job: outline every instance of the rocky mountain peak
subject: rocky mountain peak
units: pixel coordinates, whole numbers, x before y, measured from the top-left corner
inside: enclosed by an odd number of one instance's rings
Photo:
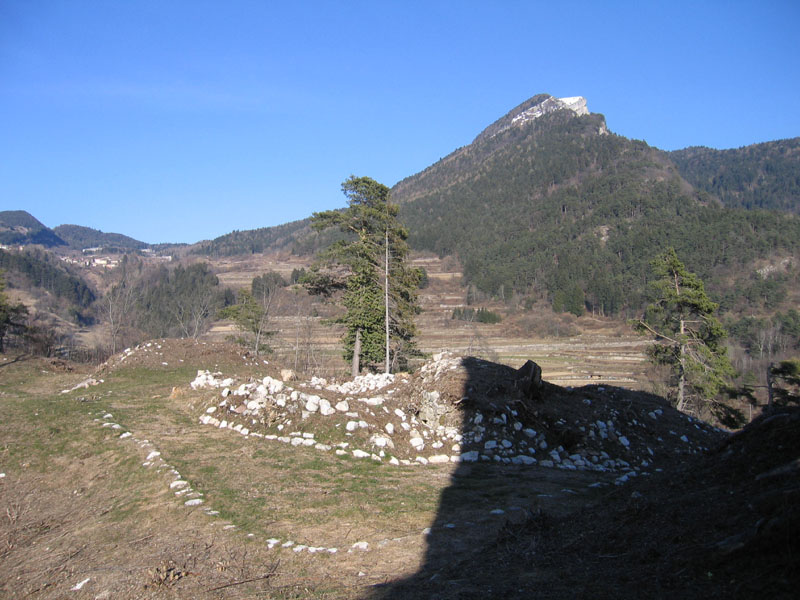
[[[579,96],[574,97],[560,98],[550,97],[538,104],[518,114],[511,119],[511,126],[517,125],[517,126],[529,121],[534,120],[545,114],[559,110],[565,109],[573,111],[578,116],[589,114],[586,98]]]
[[[586,98],[579,96],[557,98],[547,94],[540,94],[531,98],[513,109],[503,117],[488,127],[474,141],[489,139],[513,127],[519,127],[537,119],[542,116],[560,110],[570,110],[577,116],[589,115]]]

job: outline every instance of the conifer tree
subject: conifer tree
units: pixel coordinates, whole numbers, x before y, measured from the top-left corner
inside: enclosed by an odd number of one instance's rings
[[[718,307],[706,294],[702,280],[695,274],[687,270],[673,249],[669,249],[652,262],[652,270],[658,278],[651,285],[652,302],[647,306],[644,317],[635,324],[640,333],[653,335],[658,341],[647,350],[654,363],[669,365],[677,388],[676,405],[679,410],[685,410],[690,399],[702,401],[711,400],[727,387],[729,379],[735,374],[727,354],[727,349],[722,343],[727,334],[715,313]]]
[[[408,246],[406,240],[409,234],[397,219],[398,207],[389,201],[389,188],[368,177],[351,177],[341,185],[348,200],[349,208],[316,213],[311,217],[312,227],[318,232],[335,226],[345,234],[344,238],[320,253],[317,261],[304,281],[309,292],[329,295],[341,290],[341,302],[347,312],[334,321],[345,325],[346,329],[343,339],[345,359],[352,362],[354,375],[359,372],[362,363],[374,367],[383,362],[385,372],[390,372],[393,366],[401,366],[407,358],[418,353],[413,340],[416,330],[413,318],[418,313],[417,292],[421,273],[407,265]]]

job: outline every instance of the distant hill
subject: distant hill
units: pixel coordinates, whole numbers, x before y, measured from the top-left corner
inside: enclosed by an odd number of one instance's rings
[[[105,233],[101,231],[87,227],[76,225],[65,224],[55,228],[54,232],[70,246],[75,249],[82,249],[96,247],[111,248],[123,250],[140,250],[150,247],[147,243],[139,241],[123,234],[115,233]]]
[[[52,294],[79,310],[88,308],[96,297],[89,285],[80,276],[69,271],[66,267],[53,253],[35,249],[27,249],[22,252],[10,252],[0,249],[0,269],[7,271],[24,279],[24,284],[18,286],[27,289],[39,288]]]
[[[460,256],[467,282],[488,293],[505,298],[518,294],[547,298],[558,308],[580,313],[586,308],[610,315],[630,307],[638,310],[649,274],[649,262],[666,247],[673,246],[687,266],[709,282],[718,295],[732,291],[731,304],[754,282],[748,280],[754,260],[800,252],[800,219],[772,212],[727,209],[683,178],[669,155],[642,142],[609,133],[603,115],[589,113],[582,98],[557,99],[541,94],[515,108],[476,137],[472,144],[457,150],[425,170],[396,184],[391,197],[401,204],[401,216],[409,228],[412,248]],[[731,280],[743,279],[731,288]]]
[[[752,209],[766,209],[800,213],[800,137],[751,145],[736,149],[718,150],[705,147],[692,147],[668,153],[669,157],[677,166],[682,176],[694,186],[717,197],[728,207]]]
[[[55,233],[27,212],[22,210],[14,211],[0,211],[0,244],[9,245],[22,245],[37,244],[47,247],[63,246],[67,243]]]
[[[292,250],[302,253],[315,251],[313,239],[306,240],[306,238],[313,238],[315,234],[311,231],[308,218],[276,226],[241,231],[237,230],[209,241],[200,242],[192,247],[191,253],[206,256],[227,256],[260,253],[281,250]]]

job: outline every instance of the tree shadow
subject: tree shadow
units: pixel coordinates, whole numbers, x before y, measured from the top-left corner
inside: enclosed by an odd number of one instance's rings
[[[520,370],[476,358],[461,358],[461,385],[446,385],[458,382],[451,380],[437,387],[441,395],[450,395],[439,412],[421,411],[416,417],[434,428],[438,425],[457,426],[460,432],[461,462],[454,468],[449,484],[441,493],[436,515],[426,537],[427,548],[421,566],[413,575],[373,587],[366,597],[372,600],[388,600],[414,598],[486,598],[492,587],[492,577],[481,565],[481,553],[496,543],[505,528],[525,525],[531,518],[533,508],[549,499],[552,503],[564,487],[574,483],[576,474],[553,469],[532,468],[534,457],[545,458],[531,426],[535,421],[535,409],[538,397],[561,388],[540,381],[540,371],[531,373],[530,362]]]
[[[13,360],[0,364],[0,369],[19,362],[22,362],[31,358],[31,356],[27,354],[22,354],[16,356]]]

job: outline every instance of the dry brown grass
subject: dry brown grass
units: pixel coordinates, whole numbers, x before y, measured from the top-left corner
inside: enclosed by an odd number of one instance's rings
[[[368,595],[372,585],[411,574],[424,562],[428,545],[423,530],[437,521],[442,493],[455,489],[459,501],[445,513],[459,526],[452,537],[454,550],[490,538],[505,521],[489,512],[500,505],[526,506],[542,493],[541,502],[561,511],[582,504],[582,497],[561,492],[567,486],[585,488],[585,476],[555,472],[507,475],[491,467],[453,488],[453,466],[402,468],[251,439],[199,425],[196,412],[208,399],[187,387],[197,368],[219,369],[244,378],[276,369],[245,360],[236,348],[167,341],[151,346],[146,353],[102,368],[103,384],[63,395],[59,392],[86,378],[88,371],[58,369],[48,361],[25,360],[0,367],[3,384],[2,469],[6,474],[0,481],[0,594],[6,597],[55,598],[144,598],[167,597],[352,598]],[[204,497],[203,506],[187,508],[169,487],[169,472],[141,466],[151,447]],[[338,548],[337,554],[313,554],[266,546],[270,536],[302,544]],[[117,431],[94,420],[109,411],[122,429]],[[346,552],[356,541],[368,541],[369,551]],[[133,432],[131,439],[119,439],[120,430]],[[205,514],[204,508],[218,510],[219,516]],[[81,591],[70,589],[88,578]],[[137,445],[146,438],[150,447]]]

